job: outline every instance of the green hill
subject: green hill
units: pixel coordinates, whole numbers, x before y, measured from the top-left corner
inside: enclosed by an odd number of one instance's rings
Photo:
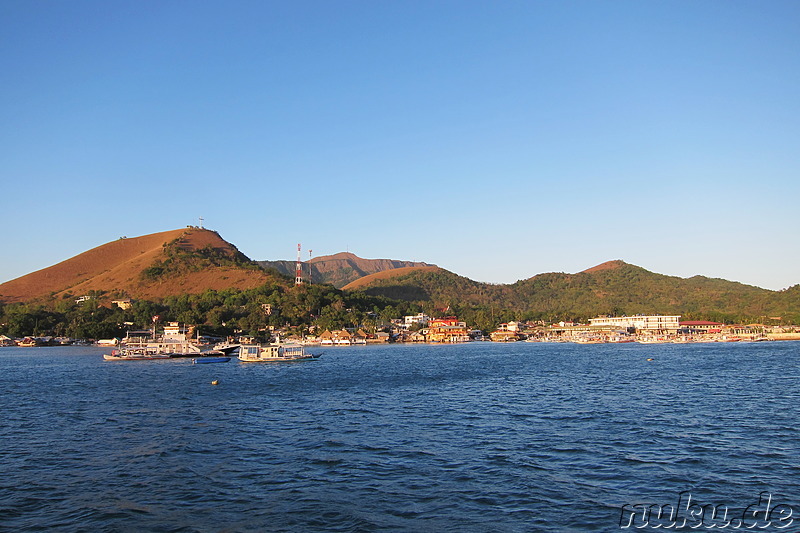
[[[703,319],[729,322],[753,322],[779,316],[786,322],[800,322],[800,285],[781,291],[773,291],[726,280],[696,276],[688,279],[654,273],[640,267],[615,260],[577,274],[545,273],[511,284],[490,284],[477,282],[442,269],[430,270],[422,269],[393,277],[373,280],[359,289],[367,294],[417,302],[431,309],[450,309],[465,316],[481,316],[494,323],[499,319],[538,320],[584,319],[603,314],[618,315],[649,314],[679,314],[688,319]]]

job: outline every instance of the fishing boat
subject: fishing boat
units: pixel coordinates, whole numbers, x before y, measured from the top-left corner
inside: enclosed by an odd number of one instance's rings
[[[323,353],[314,354],[306,352],[304,346],[300,345],[284,345],[272,344],[262,345],[259,344],[255,345],[240,345],[238,357],[241,362],[284,362],[308,360],[319,358]]]

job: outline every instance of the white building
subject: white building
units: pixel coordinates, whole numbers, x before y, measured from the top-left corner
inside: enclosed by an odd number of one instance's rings
[[[424,326],[430,322],[430,317],[421,312],[416,315],[408,315],[403,317],[404,325],[406,329],[414,324],[420,324]]]
[[[617,328],[621,330],[631,328],[635,328],[637,332],[648,332],[656,334],[671,333],[675,333],[680,327],[680,315],[638,315],[634,316],[612,317],[600,317],[589,320],[591,326],[609,326]]]

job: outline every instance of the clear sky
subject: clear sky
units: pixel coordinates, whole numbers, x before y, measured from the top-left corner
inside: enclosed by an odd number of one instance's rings
[[[795,0],[379,1],[67,1],[5,0],[0,3],[0,172],[1,282],[41,269],[124,235],[131,237],[198,224],[198,217],[252,259],[293,259],[298,241],[317,256],[348,250],[362,257],[427,261],[476,280],[505,283],[551,271],[576,272],[616,258],[660,273],[685,277],[701,274],[778,290],[800,282],[800,2]]]

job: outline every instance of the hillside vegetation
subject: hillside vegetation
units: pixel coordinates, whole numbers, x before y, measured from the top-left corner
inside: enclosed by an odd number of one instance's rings
[[[782,321],[800,322],[800,286],[777,292],[725,280],[697,276],[687,279],[659,274],[619,261],[613,261],[577,274],[545,273],[511,284],[498,285],[477,282],[442,269],[418,269],[362,279],[346,288],[359,290],[367,294],[418,303],[432,310],[449,308],[465,317],[471,316],[480,323],[496,322],[498,318],[505,319],[553,321],[567,319],[582,320],[603,314],[616,315],[651,314],[679,314],[688,319],[703,319],[730,322],[751,322],[779,316]]]

